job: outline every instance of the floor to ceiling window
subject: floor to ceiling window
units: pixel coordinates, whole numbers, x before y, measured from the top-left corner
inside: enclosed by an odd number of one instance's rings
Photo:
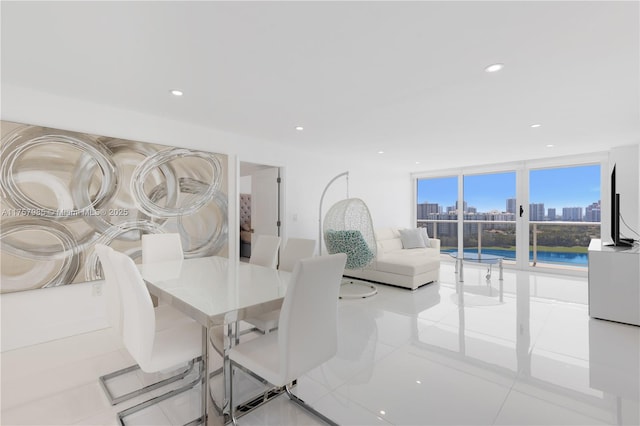
[[[464,175],[463,180],[464,195],[463,210],[464,214],[463,218],[464,250],[466,252],[490,254],[502,256],[507,260],[516,261],[516,172],[502,172],[487,174]]]
[[[417,226],[426,227],[430,235],[441,240],[441,252],[446,253],[462,248],[467,252],[499,255],[517,268],[562,268],[566,270],[586,271],[588,246],[591,238],[601,238],[601,169],[607,158],[595,154],[581,157],[531,161],[474,169],[424,176],[416,175]]]
[[[601,204],[600,164],[569,167],[560,167],[531,170],[529,176],[529,266],[546,266],[559,265],[583,268],[587,266],[587,249],[591,238],[600,238]]]
[[[417,183],[417,226],[422,227],[426,227],[429,235],[434,238],[439,238],[441,241],[441,251],[457,250],[458,242],[457,210],[458,188],[458,177],[456,176],[420,179]]]

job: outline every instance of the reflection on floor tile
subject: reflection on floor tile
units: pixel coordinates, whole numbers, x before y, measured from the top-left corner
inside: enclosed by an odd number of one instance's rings
[[[591,425],[608,424],[584,415],[578,411],[574,411],[563,406],[535,398],[516,391],[512,391],[506,401],[495,423],[501,425],[556,425],[560,424],[565,425]]]
[[[484,269],[465,266],[465,283],[457,284],[453,264],[443,263],[440,282],[412,291],[377,284],[378,294],[368,299],[339,301],[339,344],[337,356],[300,378],[293,392],[342,425],[508,424],[513,425],[546,424],[611,424],[636,425],[640,423],[640,328],[588,318],[586,279],[505,270],[503,284],[495,276],[487,283]],[[109,406],[96,377],[129,365],[133,362],[111,330],[100,331],[2,353],[2,425],[117,425],[116,413],[144,399],[140,397],[117,407]],[[171,425],[184,423],[200,415],[200,390],[199,386],[128,418],[128,425]],[[322,423],[282,395],[240,418],[240,425],[318,425]],[[118,392],[158,378],[138,372],[111,385]]]

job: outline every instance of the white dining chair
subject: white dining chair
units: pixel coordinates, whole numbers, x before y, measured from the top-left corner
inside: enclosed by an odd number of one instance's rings
[[[163,233],[161,234],[143,234],[141,239],[142,247],[142,263],[150,263],[182,260],[184,256],[182,244],[180,236],[178,233]]]
[[[278,269],[285,271],[292,272],[296,264],[299,260],[314,256],[316,241],[313,239],[289,238],[281,254]],[[248,316],[244,321],[252,325],[251,331],[257,331],[264,334],[269,332],[277,328],[280,311],[279,309]]]
[[[163,233],[159,234],[143,234],[141,239],[142,245],[142,263],[151,263],[162,262],[179,261],[184,259],[184,254],[180,234],[176,233]],[[224,338],[222,334],[223,327],[215,328],[211,334],[211,342],[215,350],[222,356],[224,356],[223,352]],[[154,306],[161,307],[165,306],[162,300],[158,300],[153,295]],[[212,375],[219,372],[215,371]]]
[[[281,253],[278,269],[281,270],[292,272],[297,262],[301,259],[314,256],[316,241],[313,239],[293,238],[289,238]]]
[[[132,259],[126,255],[112,250],[108,254],[115,271],[122,301],[123,315],[122,335],[124,346],[142,370],[147,373],[154,373],[169,369],[176,368],[194,361],[198,361],[201,370],[198,378],[183,386],[133,406],[118,413],[119,422],[124,425],[124,418],[147,407],[191,389],[201,381],[202,367],[202,327],[195,321],[185,321],[160,331],[156,326],[156,318],[150,295],[140,274]]]
[[[255,242],[252,246],[251,251],[251,256],[249,260],[251,264],[263,266],[271,268],[276,268],[277,265],[278,251],[281,241],[279,236],[267,235],[258,235]]]
[[[98,258],[102,272],[102,278],[104,279],[103,290],[106,303],[107,313],[107,318],[110,326],[120,335],[122,328],[122,313],[119,289],[116,281],[117,277],[109,256],[112,249],[106,245],[96,244],[94,248]]]
[[[232,421],[236,424],[235,405],[233,398],[233,369],[237,367],[265,383],[284,388],[290,399],[331,425],[337,424],[307,404],[303,400],[292,394],[289,388],[290,384],[304,374],[332,358],[337,352],[337,313],[339,289],[347,257],[344,253],[331,255],[309,258],[300,260],[295,267],[286,291],[279,319],[279,328],[275,331],[232,347],[229,351],[232,372],[231,377],[230,406]]]
[[[121,296],[117,279],[117,273],[111,259],[112,248],[101,244],[96,244],[95,250],[101,264],[103,277],[105,281],[103,285],[106,302],[108,322],[116,333],[121,337],[123,329],[123,313]],[[193,361],[182,371],[170,377],[118,396],[114,395],[109,387],[109,381],[140,369],[139,365],[133,365],[99,377],[99,382],[111,405],[115,405],[182,379],[190,373],[194,366]],[[155,321],[157,330],[163,330],[182,323],[193,322],[183,314],[167,305],[154,308]]]
[[[281,240],[279,236],[267,235],[257,235],[251,250],[251,256],[248,263],[275,269],[277,267],[278,253]],[[264,333],[264,328],[259,328],[260,325],[267,326],[273,323],[277,324],[277,311],[275,312],[276,320],[271,318],[274,314],[270,312],[255,314],[255,318],[248,318],[242,321],[251,323],[251,327],[238,332],[235,339],[236,344],[239,343],[240,335],[242,335],[256,331]],[[256,321],[258,325],[253,325],[252,319]],[[257,318],[258,314],[264,317],[261,319]],[[249,317],[254,317],[250,312]]]
[[[179,233],[162,233],[160,234],[143,234],[141,238],[142,254],[142,263],[149,263],[175,261],[182,260],[184,256],[181,239]],[[154,306],[158,306],[164,303],[156,297],[151,295]]]

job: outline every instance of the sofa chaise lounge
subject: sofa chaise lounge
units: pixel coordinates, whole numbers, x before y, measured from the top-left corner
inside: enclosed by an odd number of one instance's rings
[[[425,242],[429,247],[405,248],[407,244],[403,245],[403,236],[401,236],[401,229],[395,228],[382,228],[375,231],[377,250],[377,255],[369,265],[360,269],[351,269],[345,270],[345,276],[380,283],[397,286],[414,290],[423,285],[439,280],[440,264],[440,240],[427,237]],[[415,246],[409,243],[409,247]]]

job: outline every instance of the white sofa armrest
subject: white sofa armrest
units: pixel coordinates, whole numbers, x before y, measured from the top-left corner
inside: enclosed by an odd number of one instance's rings
[[[430,244],[430,248],[436,249],[439,251],[440,251],[441,243],[440,239],[430,238],[429,241]]]

